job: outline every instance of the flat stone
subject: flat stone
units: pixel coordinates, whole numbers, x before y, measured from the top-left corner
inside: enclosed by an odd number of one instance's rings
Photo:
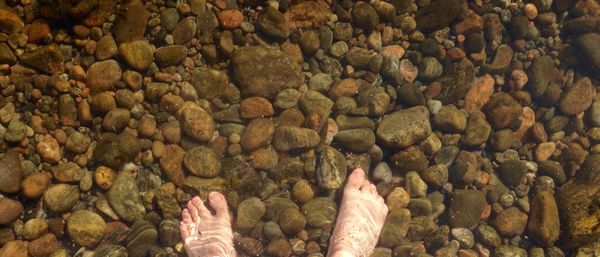
[[[321,153],[319,157],[319,168],[317,171],[317,181],[320,187],[329,190],[334,190],[340,187],[345,179],[347,174],[346,159],[342,153],[333,148],[328,146]]]
[[[19,153],[15,151],[8,151],[0,160],[0,192],[5,193],[17,193],[20,189],[22,179],[23,181],[24,176]]]
[[[304,80],[299,65],[281,51],[269,48],[256,46],[251,46],[238,49],[232,55],[231,60],[234,77],[240,87],[242,94],[246,96],[261,96],[269,99],[273,99],[278,91],[284,88],[298,88]]]
[[[133,222],[141,218],[146,212],[141,200],[138,188],[134,176],[131,172],[125,170],[120,172],[115,180],[113,186],[108,191],[106,195],[111,207],[119,217],[128,222]]]
[[[418,143],[427,137],[431,132],[431,126],[429,120],[429,112],[427,108],[422,106],[417,106],[385,115],[383,117],[376,131],[377,139],[384,145],[388,147],[399,148],[403,148]]]

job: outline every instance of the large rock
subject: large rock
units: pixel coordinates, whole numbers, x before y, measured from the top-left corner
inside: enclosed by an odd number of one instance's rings
[[[21,203],[12,199],[6,198],[2,197],[4,198],[0,198],[0,225],[7,225],[9,224],[18,218],[22,213],[24,209]]]
[[[385,247],[393,248],[399,245],[406,235],[408,231],[411,219],[411,213],[408,209],[402,208],[392,210],[387,216],[380,236],[380,244]]]
[[[139,191],[133,174],[127,170],[122,170],[115,180],[113,185],[107,193],[107,198],[110,205],[118,216],[128,222],[133,222],[141,218],[146,212],[141,200]]]
[[[231,61],[234,77],[241,89],[242,93],[246,96],[260,96],[273,99],[277,92],[284,88],[298,88],[304,81],[304,77],[298,64],[281,51],[269,48],[257,46],[251,46],[238,49],[232,54]]]
[[[52,212],[59,213],[69,212],[78,201],[79,199],[79,187],[75,185],[61,184],[57,184],[49,187],[44,194],[44,203]]]
[[[66,229],[69,236],[72,241],[81,246],[88,247],[92,247],[97,243],[103,238],[106,227],[106,223],[101,216],[93,212],[85,210],[80,210],[82,211],[77,211],[71,214],[67,220]]]
[[[316,146],[320,143],[320,138],[318,133],[314,130],[306,128],[295,127],[289,126],[280,126],[275,130],[273,140],[273,144],[276,149],[280,151],[286,151],[304,149],[312,148]]]
[[[453,63],[444,69],[444,74],[436,80],[441,84],[441,92],[436,98],[444,104],[456,104],[458,100],[463,100],[471,88],[475,84],[476,78],[476,74],[475,65],[466,58],[463,59],[463,60]],[[447,2],[445,1],[436,1],[439,2]]]
[[[596,93],[595,88],[592,84],[591,80],[587,77],[584,77],[578,80],[565,90],[561,99],[559,103],[559,107],[562,113],[569,115],[575,115],[585,111],[589,108]]]
[[[375,144],[376,138],[374,133],[372,129],[360,128],[356,129],[344,130],[339,132],[335,135],[334,140],[340,144],[353,152],[358,153],[366,152]]]
[[[419,10],[416,15],[416,19],[417,29],[425,32],[429,32],[434,30],[438,30],[449,26],[452,21],[460,14],[462,10],[462,6],[460,0],[447,0],[445,1],[439,0],[433,2],[424,8],[420,9]]]
[[[0,160],[0,192],[5,193],[14,193],[19,191],[21,182],[23,179],[23,172],[19,155],[19,153],[15,151],[8,151]]]
[[[202,142],[206,142],[210,140],[213,136],[215,130],[215,126],[213,118],[205,111],[201,109],[197,108],[185,108],[182,113],[180,117],[181,126],[181,130],[188,136],[198,141]]]
[[[119,65],[116,61],[111,59],[109,60],[93,63],[87,71],[86,77],[86,81],[88,86],[93,93],[111,90],[114,84],[121,79],[122,73],[121,69]]]
[[[110,167],[114,169],[120,169],[124,164],[133,160],[141,150],[140,142],[137,137],[127,132],[124,132],[118,135],[106,134],[100,141],[94,151],[94,159],[99,163]]]
[[[423,106],[417,106],[391,113],[384,116],[379,125],[376,131],[377,139],[385,146],[395,148],[403,148],[420,142],[424,139],[428,137],[431,132],[431,127],[429,119],[429,112],[427,108]]]
[[[266,211],[266,207],[264,203],[260,199],[256,197],[251,197],[244,200],[238,206],[237,211],[236,228],[244,230],[253,228],[262,218]]]
[[[302,212],[306,218],[307,224],[314,228],[319,228],[324,226],[333,224],[337,215],[337,205],[332,199],[325,197],[316,197],[302,206],[301,209]]]
[[[450,226],[454,228],[459,227],[472,228],[476,226],[486,203],[485,195],[482,191],[468,190],[457,190],[451,195],[448,213],[448,218]]]
[[[597,77],[600,72],[600,47],[595,43],[600,41],[600,34],[596,33],[588,33],[580,36],[575,39],[573,43],[574,46],[577,50],[583,61],[584,66],[588,69]]]
[[[526,88],[531,94],[533,98],[538,98],[543,96],[546,90],[551,82],[551,78],[548,73],[554,68],[554,63],[553,59],[549,56],[543,55],[545,56],[539,56],[533,59],[532,64],[527,68],[528,82]]]
[[[24,27],[24,23],[17,13],[9,7],[0,2],[0,32],[8,34],[20,32]]]
[[[540,244],[547,247],[552,246],[556,240],[558,240],[560,233],[560,223],[558,207],[554,196],[552,192],[542,191],[536,194],[531,201],[531,208],[529,213],[528,230],[529,235]]]
[[[123,43],[119,46],[118,51],[120,56],[128,65],[137,70],[142,71],[148,69],[154,60],[154,50],[152,45],[148,41],[144,40],[138,40],[134,41]]]
[[[220,97],[226,89],[229,82],[227,74],[218,70],[203,67],[196,69],[192,71],[192,76],[190,82],[193,86],[197,93],[199,98],[206,99],[212,99]]]
[[[150,249],[155,244],[158,237],[158,232],[154,226],[149,222],[145,220],[141,219],[134,223],[128,236],[127,237],[127,256],[132,257],[142,257],[146,256]]]
[[[20,61],[25,64],[47,73],[58,73],[64,71],[63,62],[63,53],[57,44],[51,44],[44,46],[38,48],[33,51],[25,53],[20,56]]]
[[[568,181],[558,190],[556,196],[561,218],[561,229],[564,242],[566,248],[571,249],[596,240],[600,239],[600,211],[598,211],[597,204],[600,200],[600,163],[600,155],[595,154],[588,157],[582,165],[575,178]]]
[[[216,153],[211,149],[203,146],[199,146],[188,151],[185,156],[183,162],[186,168],[193,174],[197,176],[208,178],[216,177],[220,173],[221,169],[221,165]]]
[[[321,151],[319,158],[319,168],[317,171],[317,181],[320,187],[329,190],[334,190],[340,187],[345,179],[347,174],[346,157],[345,159],[344,155],[332,147],[328,146]]]
[[[117,43],[130,42],[128,41],[143,39],[146,28],[147,22],[150,15],[141,1],[135,0],[120,5],[117,11],[116,19],[114,25],[113,30]]]

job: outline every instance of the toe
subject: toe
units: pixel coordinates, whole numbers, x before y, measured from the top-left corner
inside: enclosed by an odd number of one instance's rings
[[[197,207],[196,206],[191,199],[187,204],[187,209],[191,217],[193,223],[197,222],[199,220],[199,216]]]
[[[360,188],[360,191],[363,193],[367,194],[371,194],[370,191],[370,187],[371,183],[367,180],[365,180]]]
[[[209,203],[211,206],[216,212],[216,216],[220,218],[224,218],[229,219],[229,217],[228,206],[225,198],[221,193],[217,192],[211,192],[209,196]]]
[[[197,196],[192,199],[192,202],[196,208],[198,212],[199,217],[204,218],[205,218],[211,215],[209,210],[207,208],[201,198]]]
[[[345,190],[352,189],[354,189],[359,190],[360,188],[363,184],[365,180],[365,175],[364,171],[360,168],[356,168],[351,174],[348,179],[347,186],[346,184]]]
[[[185,224],[189,224],[194,223],[194,222],[188,209],[186,208],[182,211],[181,215],[182,219],[181,222]]]
[[[181,222],[179,225],[180,236],[183,241],[185,241],[190,235],[189,231],[188,230],[186,225]]]
[[[379,196],[375,185],[371,184],[368,187],[368,189],[369,193],[375,196]]]

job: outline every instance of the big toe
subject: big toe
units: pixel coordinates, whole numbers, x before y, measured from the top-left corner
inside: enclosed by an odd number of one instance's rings
[[[209,196],[209,203],[211,206],[216,212],[216,216],[220,218],[229,218],[228,206],[225,198],[221,193],[217,192],[211,192]]]
[[[359,190],[365,181],[365,175],[364,171],[360,168],[356,168],[351,174],[348,178],[347,184],[344,190],[353,189]]]

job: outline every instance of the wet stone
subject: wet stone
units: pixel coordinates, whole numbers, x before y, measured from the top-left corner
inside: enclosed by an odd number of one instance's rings
[[[141,201],[138,188],[135,181],[134,175],[128,171],[121,171],[114,182],[114,183],[107,193],[107,198],[112,208],[119,216],[121,218],[128,222],[132,222],[139,219],[146,213]]]
[[[317,171],[317,180],[320,187],[326,189],[330,190],[339,188],[345,179],[347,174],[346,159],[342,153],[331,147],[326,147],[322,152],[319,157],[319,168]]]
[[[15,193],[19,191],[22,181],[24,177],[23,170],[21,164],[20,158],[20,154],[15,151],[11,151],[4,154],[4,156],[0,158],[0,192],[7,193]]]
[[[282,52],[278,50],[262,47],[253,46],[251,47],[244,47],[237,50],[232,55],[231,60],[234,77],[239,84],[242,94],[249,96],[260,96],[272,99],[278,91],[284,88],[297,88],[302,82],[302,77],[300,71],[300,67]]]
[[[486,202],[484,193],[480,191],[468,190],[458,190],[451,195],[448,216],[450,225],[453,227],[460,227],[471,228],[475,226],[479,220],[479,218]]]
[[[389,147],[402,148],[417,143],[426,138],[431,132],[431,127],[429,121],[429,112],[426,107],[418,106],[385,115],[379,125],[376,131],[377,139],[384,145]]]

